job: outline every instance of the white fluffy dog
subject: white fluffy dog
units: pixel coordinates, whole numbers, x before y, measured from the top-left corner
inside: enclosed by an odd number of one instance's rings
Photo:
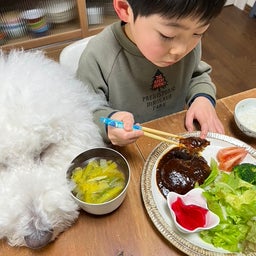
[[[0,191],[0,239],[6,239],[11,246],[26,246],[32,248],[40,248],[52,241],[62,232],[70,226],[78,217],[78,208],[70,195],[71,186],[66,182],[66,171],[72,159],[86,149],[104,145],[97,128],[93,122],[91,112],[101,101],[97,96],[89,92],[87,88],[57,63],[45,57],[42,52],[34,52],[12,51],[8,56],[0,52]]]

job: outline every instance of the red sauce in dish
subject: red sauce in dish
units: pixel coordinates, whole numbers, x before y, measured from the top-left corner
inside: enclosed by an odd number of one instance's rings
[[[196,228],[203,227],[206,225],[206,215],[208,211],[208,210],[202,207],[195,205],[185,205],[181,198],[178,197],[176,201],[175,202],[171,204],[171,207],[174,212],[176,216],[176,220],[180,225],[188,230],[194,231]]]

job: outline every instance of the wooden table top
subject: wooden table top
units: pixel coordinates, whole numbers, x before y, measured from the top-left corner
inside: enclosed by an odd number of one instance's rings
[[[147,256],[186,255],[175,247],[163,237],[155,227],[148,215],[141,196],[140,180],[144,164],[149,155],[160,142],[143,136],[134,144],[118,149],[127,159],[130,165],[131,171],[131,179],[126,198],[120,207],[114,212],[104,216],[96,216],[88,214],[81,210],[78,220],[67,230],[63,233],[53,242],[44,248],[39,250],[31,250],[27,248],[15,248],[8,246],[5,241],[0,241],[0,256],[38,256],[71,256]],[[233,115],[234,109],[237,102],[245,98],[252,97],[256,97],[256,88],[243,92],[218,100],[216,108],[218,114],[225,127],[226,135],[239,139],[256,148],[256,139],[251,138],[244,135],[240,132],[235,123]],[[173,133],[181,133],[186,132],[184,125],[185,110],[144,124],[145,126]]]

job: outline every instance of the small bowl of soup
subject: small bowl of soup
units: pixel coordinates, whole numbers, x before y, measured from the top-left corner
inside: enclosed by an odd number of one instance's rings
[[[125,198],[130,180],[130,168],[128,163],[124,156],[117,151],[110,148],[103,148],[93,148],[86,151],[77,156],[72,162],[67,172],[67,176],[68,182],[72,184],[72,190],[71,192],[72,196],[79,206],[85,211],[92,214],[101,215],[110,213],[117,209],[121,205]]]

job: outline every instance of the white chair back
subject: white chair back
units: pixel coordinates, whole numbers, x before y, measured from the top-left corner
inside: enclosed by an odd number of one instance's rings
[[[91,36],[77,41],[67,46],[61,51],[59,59],[60,64],[69,69],[72,73],[76,73],[77,70],[80,57],[83,51],[86,47],[90,39],[94,37],[95,36]]]

